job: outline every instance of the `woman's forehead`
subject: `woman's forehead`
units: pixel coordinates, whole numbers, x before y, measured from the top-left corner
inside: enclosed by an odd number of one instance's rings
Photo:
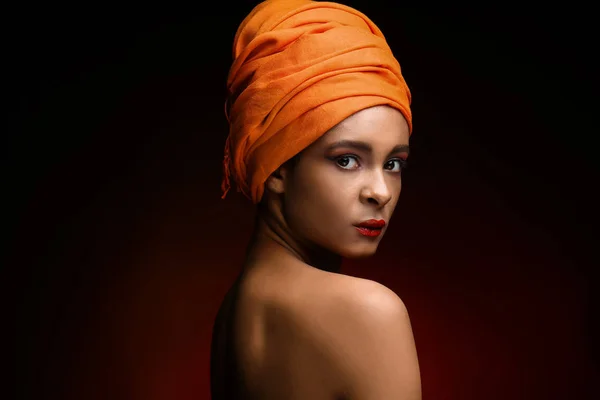
[[[317,142],[320,145],[328,146],[340,141],[360,141],[369,143],[373,146],[389,146],[393,147],[400,144],[408,144],[409,132],[409,127],[401,113],[396,109],[386,106],[376,106],[358,112],[345,119],[321,137]]]

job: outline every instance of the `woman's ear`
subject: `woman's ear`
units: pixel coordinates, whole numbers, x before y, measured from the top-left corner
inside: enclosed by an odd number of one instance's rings
[[[286,180],[289,180],[295,168],[299,161],[300,153],[299,153],[284,163],[268,177],[265,183],[265,188],[274,193],[279,194],[284,193],[286,184]]]
[[[288,172],[286,166],[281,166],[268,177],[265,183],[266,188],[272,192],[278,194],[284,193],[285,187],[285,180]]]

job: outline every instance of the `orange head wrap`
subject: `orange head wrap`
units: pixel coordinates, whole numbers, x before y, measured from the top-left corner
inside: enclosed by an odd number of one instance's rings
[[[405,118],[412,133],[412,120],[410,108],[410,92],[402,76],[400,66],[377,26],[363,14],[352,8],[332,2],[316,2],[304,0],[267,0],[254,8],[241,24],[235,36],[233,48],[234,61],[228,76],[228,95],[226,110],[230,129],[225,148],[225,175],[222,185],[223,199],[229,189],[229,176],[233,177],[242,193],[256,203],[262,198],[265,180],[278,168],[347,117],[365,108],[386,104],[399,110]]]

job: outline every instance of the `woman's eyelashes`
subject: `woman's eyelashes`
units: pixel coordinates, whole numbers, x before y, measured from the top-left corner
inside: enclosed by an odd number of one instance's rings
[[[348,170],[352,170],[356,169],[360,167],[360,160],[357,155],[349,154],[344,154],[344,155],[333,157],[333,160],[340,168]],[[387,161],[384,165],[384,169],[388,170],[392,172],[399,172],[407,166],[407,160],[402,158],[394,158]]]

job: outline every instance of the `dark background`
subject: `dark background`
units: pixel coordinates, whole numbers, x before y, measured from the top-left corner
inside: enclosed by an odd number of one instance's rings
[[[5,205],[4,278],[9,331],[15,339],[5,343],[14,360],[15,382],[21,398],[110,399],[209,399],[208,358],[212,323],[221,300],[239,270],[253,220],[252,205],[234,190],[221,201],[222,152],[227,130],[223,107],[233,37],[239,23],[257,2],[222,2],[211,4],[213,8],[146,5],[130,9],[106,5],[27,5],[5,12],[3,56],[9,113],[2,148]],[[594,278],[598,194],[599,164],[595,144],[598,83],[592,12],[566,4],[553,9],[544,4],[528,11],[516,8],[458,9],[385,7],[381,1],[347,1],[379,24],[400,63],[413,95],[414,127],[410,164],[403,177],[403,191],[392,226],[373,259],[346,262],[342,272],[379,281],[399,293],[410,311],[420,361],[424,399],[592,399],[592,383],[599,378],[598,280]]]

